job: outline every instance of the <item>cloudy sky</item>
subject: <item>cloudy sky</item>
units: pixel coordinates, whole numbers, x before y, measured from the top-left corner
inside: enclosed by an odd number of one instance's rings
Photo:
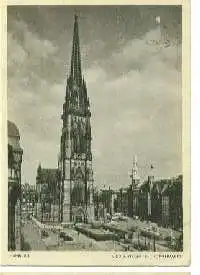
[[[92,143],[95,184],[99,186],[108,185],[114,188],[121,186],[127,186],[130,182],[129,178],[134,154],[138,155],[138,164],[141,177],[145,178],[148,173],[150,163],[154,164],[156,177],[170,177],[181,173],[181,66],[181,8],[174,6],[83,6],[26,6],[10,6],[8,10],[8,118],[19,126],[21,137],[21,142],[24,152],[22,172],[24,181],[35,184],[36,169],[39,163],[44,167],[53,168],[57,166],[57,160],[61,131],[61,116],[65,93],[66,77],[69,71],[72,42],[74,11],[79,15],[79,27],[82,61],[82,70],[86,81],[91,104],[92,118],[92,131],[93,139]]]

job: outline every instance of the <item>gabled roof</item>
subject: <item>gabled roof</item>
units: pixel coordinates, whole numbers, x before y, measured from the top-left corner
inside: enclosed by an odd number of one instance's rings
[[[58,169],[57,169],[41,168],[39,171],[37,176],[39,177],[40,181],[40,183],[53,183],[57,182],[58,178]]]
[[[11,137],[15,137],[19,138],[20,137],[19,130],[16,125],[12,122],[11,121],[7,121],[8,132],[8,136]]]
[[[20,137],[19,130],[16,125],[12,122],[11,121],[7,121],[8,135],[8,145],[12,147],[15,151],[22,151],[22,149],[20,145]]]
[[[43,178],[47,178],[52,180],[53,179],[57,177],[57,175],[58,169],[50,169],[42,168],[41,170],[41,174]]]

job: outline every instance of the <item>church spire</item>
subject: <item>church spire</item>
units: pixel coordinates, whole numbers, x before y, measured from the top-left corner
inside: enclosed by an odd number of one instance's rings
[[[79,43],[78,20],[78,17],[75,13],[74,20],[74,25],[73,40],[72,49],[71,66],[71,70],[70,75],[71,77],[77,85],[80,85],[82,80],[81,67],[80,46]]]

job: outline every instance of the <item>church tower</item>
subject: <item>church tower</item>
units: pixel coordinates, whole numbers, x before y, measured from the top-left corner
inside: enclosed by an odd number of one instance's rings
[[[61,216],[60,218],[63,223],[72,222],[91,222],[94,218],[93,189],[93,175],[92,164],[91,141],[92,140],[90,118],[91,116],[89,100],[85,81],[82,75],[81,68],[81,61],[78,26],[78,18],[75,14],[72,48],[71,67],[67,80],[65,101],[63,105],[63,111],[62,118],[63,124],[62,129],[59,168],[61,171],[61,178],[62,184],[60,201],[61,199]]]
[[[133,161],[132,172],[130,176],[131,178],[131,183],[133,187],[134,188],[138,187],[139,183],[140,183],[140,179],[138,173],[138,166],[137,157],[135,154]]]

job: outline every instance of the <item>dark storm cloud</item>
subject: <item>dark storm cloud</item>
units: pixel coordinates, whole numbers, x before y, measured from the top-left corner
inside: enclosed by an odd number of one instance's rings
[[[78,12],[83,71],[86,79],[91,103],[92,113],[94,164],[94,169],[97,185],[105,183],[117,187],[128,183],[128,173],[134,153],[138,155],[139,161],[143,166],[152,161],[156,163],[156,172],[158,176],[171,176],[181,172],[181,42],[181,8],[165,6],[160,7],[152,6],[78,6],[74,7],[66,6],[14,6],[8,8],[8,117],[16,122],[20,128],[24,150],[24,157],[23,172],[26,179],[35,182],[35,173],[39,160],[46,166],[52,167],[57,165],[61,127],[61,121],[60,117],[65,94],[65,84],[70,62],[74,11]],[[168,46],[164,48],[163,42],[157,45],[147,43],[151,41],[159,41],[163,39],[168,41]],[[156,15],[161,17],[160,26],[156,25],[155,19]],[[145,167],[141,172],[146,175]]]

